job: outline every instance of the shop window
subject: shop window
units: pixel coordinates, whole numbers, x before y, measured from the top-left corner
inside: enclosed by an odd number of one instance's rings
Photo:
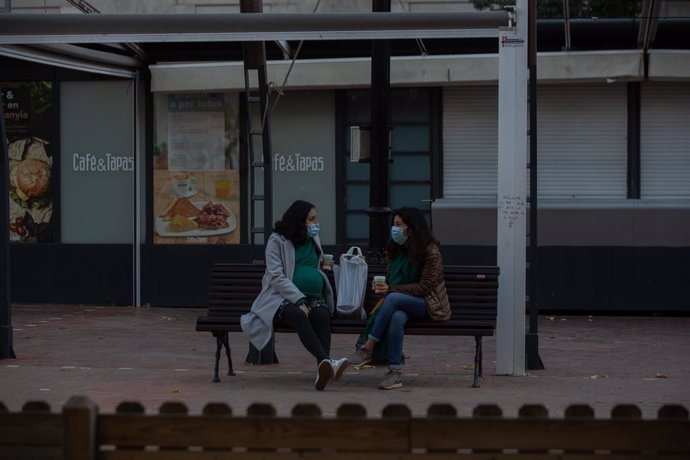
[[[390,171],[390,176],[392,181],[421,181],[428,182],[430,167],[430,159],[428,154],[423,153],[405,154],[401,153],[396,156],[396,161],[391,164]]]
[[[421,209],[428,215],[430,210],[432,149],[432,88],[402,88],[391,90],[391,162],[389,172],[390,208],[413,206]],[[369,92],[364,90],[352,90],[346,92],[344,98],[344,124],[339,129],[343,130],[346,148],[343,157],[345,176],[344,189],[343,238],[345,244],[368,244],[369,232],[369,219],[366,211],[369,206],[370,163],[353,163],[349,161],[350,149],[349,126],[365,126],[369,124],[370,115]]]
[[[61,216],[62,243],[85,244],[131,244],[133,240],[134,178],[134,85],[129,81],[81,81],[77,82],[62,82],[60,86]]]

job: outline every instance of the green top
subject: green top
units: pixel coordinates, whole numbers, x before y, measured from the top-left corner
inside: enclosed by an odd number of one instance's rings
[[[323,298],[323,277],[318,269],[319,257],[313,239],[308,238],[305,244],[299,246],[295,246],[295,267],[292,281],[303,294],[307,297]]]
[[[421,279],[421,267],[418,265],[413,265],[411,257],[409,253],[400,253],[391,260],[390,267],[390,275],[389,284],[392,286],[417,282]]]

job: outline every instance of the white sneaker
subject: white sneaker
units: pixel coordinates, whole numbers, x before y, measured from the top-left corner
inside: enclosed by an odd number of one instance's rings
[[[334,375],[334,380],[337,380],[341,378],[349,364],[348,358],[342,358],[338,360],[330,359],[330,360]]]
[[[317,391],[323,391],[325,388],[329,380],[333,377],[334,373],[334,367],[331,359],[323,359],[319,364],[317,371],[317,375],[316,380],[314,386]]]

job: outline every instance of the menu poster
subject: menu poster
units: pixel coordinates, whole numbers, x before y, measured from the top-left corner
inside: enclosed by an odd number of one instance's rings
[[[9,235],[10,241],[21,242],[50,242],[54,241],[53,222],[52,180],[53,172],[53,146],[51,140],[54,118],[52,82],[47,81],[33,81],[29,82],[1,82],[3,110],[7,136],[9,163]]]
[[[164,115],[167,119],[161,124],[165,130],[161,138],[165,140],[154,153],[154,244],[240,244],[240,237],[239,170],[233,167],[233,153],[239,150],[239,113],[234,99],[225,97],[224,93],[200,93],[196,94],[170,94],[165,98]]]
[[[169,170],[222,170],[225,166],[225,124],[224,93],[203,93],[201,94],[173,94],[168,96],[168,154]]]

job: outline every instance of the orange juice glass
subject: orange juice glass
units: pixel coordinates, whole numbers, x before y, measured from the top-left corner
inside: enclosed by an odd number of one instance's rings
[[[233,190],[233,182],[231,178],[224,176],[217,176],[215,179],[215,193],[216,197],[223,199],[228,199],[231,197]]]

